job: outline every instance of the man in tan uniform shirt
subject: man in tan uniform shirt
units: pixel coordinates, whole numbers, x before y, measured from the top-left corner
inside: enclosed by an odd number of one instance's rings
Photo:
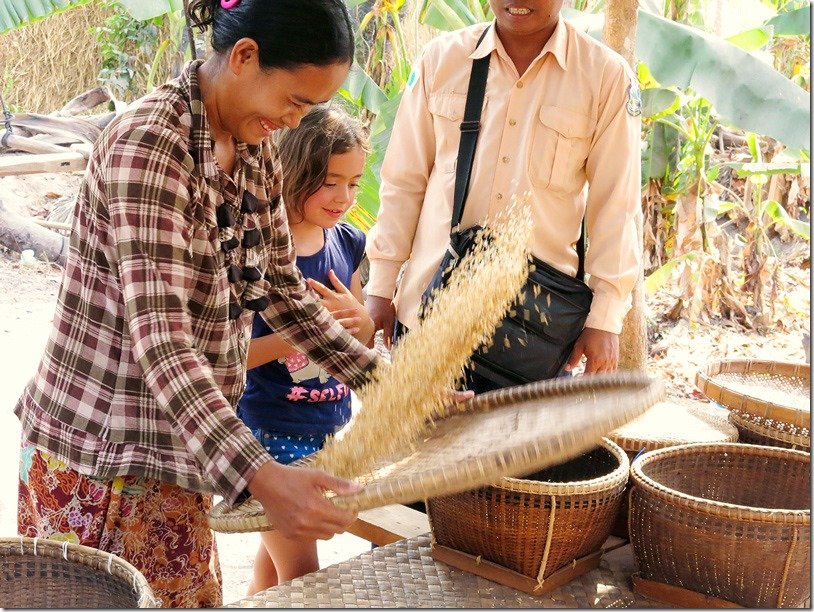
[[[381,206],[376,224],[369,234],[367,252],[371,266],[367,290],[369,312],[388,338],[396,318],[408,329],[416,324],[420,300],[448,245],[458,144],[472,60],[492,53],[475,159],[461,227],[469,227],[509,205],[514,194],[531,193],[534,225],[532,254],[571,276],[576,274],[578,257],[575,247],[585,214],[589,247],[586,256],[587,282],[594,294],[590,315],[566,368],[570,370],[586,355],[586,373],[613,371],[618,366],[618,337],[641,261],[640,214],[640,101],[637,80],[620,56],[560,18],[561,0],[490,0],[496,20],[476,50],[477,42],[487,24],[480,24],[437,37],[425,47],[403,96],[381,172]],[[407,266],[394,300],[398,273],[405,261]]]

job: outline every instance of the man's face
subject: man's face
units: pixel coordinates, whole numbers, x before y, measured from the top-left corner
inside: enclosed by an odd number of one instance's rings
[[[490,5],[496,18],[498,31],[505,34],[522,36],[535,34],[555,24],[564,0],[490,0]]]

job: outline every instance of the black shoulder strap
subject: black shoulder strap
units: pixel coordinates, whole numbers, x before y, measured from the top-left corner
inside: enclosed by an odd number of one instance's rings
[[[461,133],[456,170],[454,196],[454,201],[451,230],[456,231],[463,214],[464,205],[469,188],[472,166],[480,128],[480,119],[484,99],[491,53],[484,57],[473,61],[469,82],[463,119],[460,127]],[[480,44],[490,28],[488,25],[478,40],[476,47]]]

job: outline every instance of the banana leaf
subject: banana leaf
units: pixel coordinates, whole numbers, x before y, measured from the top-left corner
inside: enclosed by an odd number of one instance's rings
[[[723,120],[739,128],[772,137],[792,148],[810,150],[810,94],[762,61],[733,44],[711,34],[657,16],[639,9],[637,32],[637,58],[646,63],[656,80],[663,84],[683,88],[690,87],[699,95],[709,100]],[[564,13],[577,27],[601,41],[604,16],[563,9]]]
[[[183,5],[182,0],[118,0],[120,4],[124,7],[133,18],[137,20],[147,20],[171,12],[183,9]]]
[[[419,21],[424,24],[432,26],[443,31],[450,31],[476,24],[491,18],[491,13],[486,0],[424,0],[419,11]]]
[[[350,100],[357,106],[363,106],[373,113],[378,114],[382,105],[387,101],[387,95],[379,86],[364,70],[361,66],[354,62],[348,75],[339,92],[346,98]]]
[[[0,34],[41,20],[52,14],[64,11],[87,3],[92,0],[0,0]]]
[[[773,137],[790,147],[810,150],[809,128],[810,124],[809,94],[767,64],[734,45],[712,35],[639,10],[639,25],[637,31],[637,54],[640,60],[647,63],[652,73],[659,82],[682,87],[691,87],[700,95],[708,99],[722,118],[740,128]]]
[[[801,35],[810,36],[811,28],[811,8],[809,4],[804,7],[781,13],[770,19],[765,24],[773,27],[775,36],[790,36]]]

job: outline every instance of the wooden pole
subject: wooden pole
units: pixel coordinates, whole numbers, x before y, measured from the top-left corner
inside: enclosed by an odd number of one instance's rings
[[[640,270],[632,295],[632,306],[625,319],[620,337],[620,370],[645,370],[647,359],[647,334],[643,285],[643,270]],[[633,69],[633,74],[636,75],[636,65],[635,52],[638,0],[607,0],[605,7],[605,21],[603,35],[604,43],[622,56]],[[638,229],[639,240],[643,243],[642,230],[641,225]]]

